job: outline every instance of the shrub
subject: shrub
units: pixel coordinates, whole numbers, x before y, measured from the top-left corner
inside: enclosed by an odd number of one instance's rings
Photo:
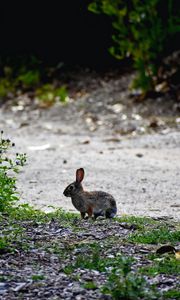
[[[7,93],[14,92],[14,88],[10,81],[8,79],[4,78],[0,78],[0,98],[2,98],[2,99],[6,97],[9,94]]]
[[[14,142],[13,144],[9,139],[4,139],[3,136],[3,131],[1,131],[0,138],[0,212],[3,212],[7,210],[11,205],[19,199],[18,192],[17,194],[16,187],[16,177],[13,175],[19,171],[19,166],[23,166],[26,161],[26,154],[19,154],[17,153],[15,158],[13,159],[9,157],[7,153],[10,148],[14,146]]]
[[[30,71],[25,71],[20,75],[18,77],[16,81],[18,82],[16,83],[19,83],[23,85],[23,87],[27,88],[35,86],[40,82],[40,72],[37,70],[28,70]]]
[[[58,100],[62,102],[65,102],[67,98],[68,95],[67,90],[65,86],[58,87],[56,88],[51,84],[44,84],[36,90],[36,94],[37,98],[44,102],[51,104],[55,103],[56,100]]]
[[[122,59],[128,57],[132,57],[135,68],[138,72],[137,76],[134,81],[132,87],[135,88],[139,88],[144,92],[154,90],[155,86],[158,81],[158,70],[162,63],[162,58],[165,53],[167,44],[172,37],[178,32],[180,32],[180,12],[178,8],[178,0],[169,0],[165,1],[161,0],[112,0],[94,0],[89,6],[89,10],[95,13],[104,13],[112,18],[112,25],[115,29],[115,33],[112,38],[115,43],[113,47],[110,48],[110,53],[118,59]]]

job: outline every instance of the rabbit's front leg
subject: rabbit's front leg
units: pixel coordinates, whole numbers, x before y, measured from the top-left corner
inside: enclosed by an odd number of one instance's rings
[[[91,218],[93,213],[93,209],[90,205],[87,211],[88,217],[89,218]]]

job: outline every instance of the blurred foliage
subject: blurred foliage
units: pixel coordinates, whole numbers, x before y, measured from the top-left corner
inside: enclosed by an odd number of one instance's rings
[[[50,104],[55,102],[57,100],[63,102],[65,102],[68,95],[67,90],[65,86],[63,86],[56,88],[51,84],[44,84],[36,90],[36,94],[37,98],[41,100]]]
[[[16,59],[7,58],[3,64],[0,60],[0,100],[4,100],[10,96],[16,96],[17,91],[21,93],[32,92],[32,95],[42,102],[46,102],[45,106],[55,103],[57,101],[66,102],[68,94],[65,86],[57,86],[56,82],[56,87],[52,84],[54,73],[52,75],[49,71],[49,69],[42,65],[36,58],[31,56],[28,62],[27,57],[22,57],[19,63],[17,56]]]
[[[154,90],[156,85],[161,80],[158,77],[158,71],[162,63],[162,59],[167,53],[167,48],[172,46],[171,40],[176,34],[180,32],[180,11],[177,0],[169,0],[165,1],[161,0],[95,0],[88,6],[89,10],[95,13],[103,13],[111,17],[112,21],[112,25],[115,29],[115,33],[112,37],[115,44],[109,49],[110,53],[118,59],[123,59],[127,57],[131,57],[135,68],[138,72],[137,76],[132,84],[132,88],[138,88],[145,93]]]
[[[6,98],[4,97],[8,96],[9,93],[13,93],[14,91],[14,87],[11,83],[7,78],[0,78],[0,98]]]
[[[16,82],[17,80],[17,84],[21,84],[26,88],[30,87],[35,86],[40,82],[40,72],[37,70],[30,70],[28,71],[24,70],[24,72],[18,76]]]

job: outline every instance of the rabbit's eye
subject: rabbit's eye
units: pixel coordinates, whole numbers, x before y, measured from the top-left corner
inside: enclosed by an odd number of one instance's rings
[[[70,190],[72,191],[73,190],[73,186],[70,186],[69,189]]]

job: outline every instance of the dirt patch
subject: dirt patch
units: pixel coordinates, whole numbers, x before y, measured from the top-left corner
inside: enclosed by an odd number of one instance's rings
[[[78,74],[72,74],[68,81],[70,94],[69,104],[58,104],[47,109],[41,109],[35,100],[30,99],[27,95],[21,95],[14,100],[14,106],[7,104],[0,109],[0,126],[5,132],[16,144],[16,151],[26,152],[28,156],[28,164],[19,175],[18,187],[21,193],[21,199],[42,209],[49,210],[49,206],[62,207],[67,210],[75,211],[70,200],[64,197],[62,193],[67,184],[74,180],[76,168],[84,167],[86,173],[84,185],[89,190],[103,190],[112,193],[117,201],[119,215],[125,214],[155,216],[167,216],[179,219],[180,207],[180,191],[179,187],[180,177],[180,122],[179,103],[175,102],[171,95],[161,96],[155,99],[150,98],[145,102],[135,102],[127,89],[133,75],[122,76],[109,74],[101,76],[90,72]]]

